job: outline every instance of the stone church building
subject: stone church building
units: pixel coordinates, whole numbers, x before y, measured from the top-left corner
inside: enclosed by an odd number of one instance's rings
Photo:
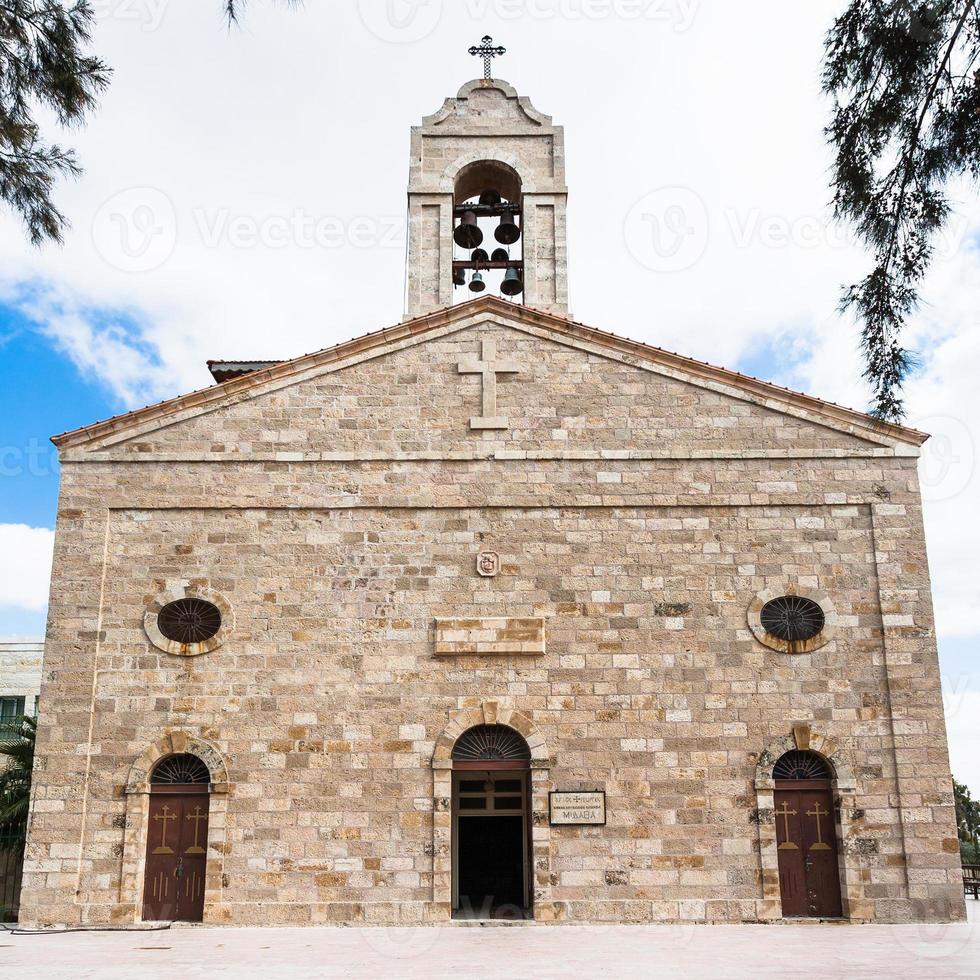
[[[55,437],[62,473],[22,920],[36,924],[134,923],[161,919],[219,924],[435,923],[457,918],[523,918],[546,922],[769,921],[805,917],[870,922],[963,919],[964,909],[917,472],[924,434],[578,323],[568,317],[563,131],[502,80],[472,81],[412,131],[406,320],[307,357],[279,362],[212,362],[213,387]]]

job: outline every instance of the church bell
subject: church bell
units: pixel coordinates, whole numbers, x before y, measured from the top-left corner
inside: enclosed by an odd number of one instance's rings
[[[509,259],[509,254],[507,250],[503,248],[497,248],[492,253],[490,257],[490,261],[495,262],[507,262]]]
[[[476,248],[471,254],[471,261],[475,263],[489,263],[490,258],[485,250],[481,248]]]
[[[486,287],[486,285],[480,272],[478,271],[474,271],[468,288],[471,292],[478,293],[484,291]]]
[[[478,225],[476,214],[472,211],[464,211],[460,223],[453,232],[453,238],[456,244],[465,249],[472,249],[477,247],[483,242],[483,234]]]
[[[452,279],[454,287],[462,286],[466,284],[465,271],[461,268],[454,268],[453,273],[453,279]]]
[[[505,214],[501,216],[500,223],[495,232],[495,237],[498,242],[505,245],[511,245],[517,242],[521,235],[521,231],[515,220],[514,215],[510,214]]]
[[[521,275],[517,269],[512,267],[507,269],[500,288],[502,294],[509,296],[514,296],[523,292],[523,283]]]
[[[496,206],[502,203],[501,195],[495,189],[487,189],[480,194],[479,203],[482,206]]]

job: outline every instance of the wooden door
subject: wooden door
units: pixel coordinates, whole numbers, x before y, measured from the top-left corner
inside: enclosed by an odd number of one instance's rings
[[[785,917],[814,917],[834,918],[842,916],[842,908],[836,832],[836,821],[831,790],[823,780],[799,780],[783,783],[777,782],[775,794],[775,811],[782,910]]]
[[[209,799],[206,786],[169,787],[155,789],[150,798],[145,877],[143,920],[203,922],[208,831]]]

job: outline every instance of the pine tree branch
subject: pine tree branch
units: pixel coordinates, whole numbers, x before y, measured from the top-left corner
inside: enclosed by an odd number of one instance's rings
[[[967,0],[967,4],[957,23],[939,66],[930,85],[917,120],[910,144],[903,155],[904,173],[899,192],[898,200],[893,210],[893,225],[891,238],[883,264],[885,275],[889,273],[897,242],[897,238],[908,187],[913,174],[914,157],[919,148],[922,130],[938,88],[944,70],[949,63],[969,14],[976,8],[976,0]]]

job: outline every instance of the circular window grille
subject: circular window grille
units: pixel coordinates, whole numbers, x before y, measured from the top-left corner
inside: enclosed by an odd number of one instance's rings
[[[530,761],[531,753],[528,744],[518,732],[504,725],[480,725],[472,728],[463,733],[455,744],[452,754],[453,761],[479,761],[502,760]]]
[[[773,778],[787,780],[830,779],[832,775],[829,765],[824,758],[813,752],[793,750],[783,755],[777,762],[773,771]]]
[[[783,641],[791,643],[811,640],[823,631],[825,624],[825,615],[821,607],[814,601],[806,597],[788,595],[773,599],[764,605],[760,614],[761,623],[766,632]]]
[[[209,770],[206,764],[195,755],[184,753],[169,756],[160,761],[153,770],[150,782],[157,785],[188,784],[196,784],[209,783],[211,779]]]
[[[215,604],[199,598],[189,597],[176,600],[165,605],[158,613],[157,622],[160,633],[169,640],[183,644],[202,643],[214,637],[221,627],[222,621],[221,612]]]

